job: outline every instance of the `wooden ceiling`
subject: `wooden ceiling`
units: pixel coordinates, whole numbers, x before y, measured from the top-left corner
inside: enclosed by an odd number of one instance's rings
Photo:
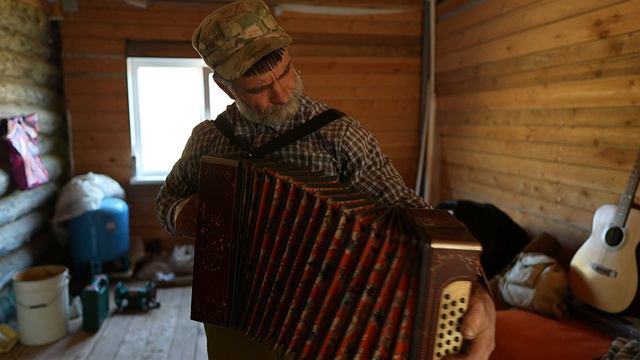
[[[424,0],[264,0],[269,6],[284,5],[306,5],[312,7],[362,8],[379,9],[399,9],[422,8]],[[64,13],[75,13],[85,3],[81,0],[20,0],[42,9],[51,16],[53,20],[60,20],[64,19]],[[153,6],[154,4],[161,5],[203,6],[215,4],[225,4],[231,2],[231,0],[100,0],[109,3],[124,3],[134,7],[144,9]],[[448,0],[453,2],[460,1],[470,1],[468,0]]]
[[[273,5],[287,3],[305,4],[316,5],[325,5],[329,4],[346,6],[361,5],[412,5],[421,4],[423,0],[263,0],[268,4]],[[146,0],[152,2],[165,2],[188,3],[227,3],[232,2],[229,0]]]
[[[289,4],[301,4],[319,6],[361,7],[395,7],[420,6],[423,4],[423,0],[264,0],[268,5]],[[139,2],[155,3],[196,4],[222,4],[232,2],[228,0],[133,0]]]

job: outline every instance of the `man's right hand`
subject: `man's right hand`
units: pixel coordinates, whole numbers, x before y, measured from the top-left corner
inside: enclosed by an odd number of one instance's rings
[[[194,194],[187,198],[182,200],[176,207],[173,214],[174,226],[177,234],[188,237],[195,237],[197,229],[197,217],[198,199],[198,195]]]

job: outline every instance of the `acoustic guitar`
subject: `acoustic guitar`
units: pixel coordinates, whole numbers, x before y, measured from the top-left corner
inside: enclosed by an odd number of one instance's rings
[[[638,291],[639,284],[637,255],[640,238],[640,211],[632,207],[637,187],[640,180],[640,154],[636,161],[628,183],[618,205],[607,204],[598,208],[594,215],[591,235],[578,250],[571,261],[569,275],[569,283],[571,291],[578,299],[600,310],[610,313],[625,313],[636,315],[640,313],[640,299]]]

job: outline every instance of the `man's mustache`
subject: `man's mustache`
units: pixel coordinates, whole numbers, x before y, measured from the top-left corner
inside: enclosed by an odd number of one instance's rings
[[[292,93],[291,97],[286,104],[279,104],[273,105],[265,111],[260,112],[253,109],[239,99],[236,99],[236,106],[240,113],[249,121],[274,125],[280,124],[286,121],[295,115],[299,109],[303,91],[303,84],[299,73],[296,73],[296,86]]]

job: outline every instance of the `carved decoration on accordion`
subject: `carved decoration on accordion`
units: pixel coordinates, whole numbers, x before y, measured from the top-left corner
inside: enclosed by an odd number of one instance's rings
[[[227,310],[227,302],[225,301],[226,302],[221,302],[218,306],[213,309],[213,316],[218,317],[224,317],[225,314]],[[209,301],[206,303],[211,303],[211,301]]]
[[[418,217],[420,218],[415,218],[414,220],[418,226],[424,227],[428,227],[436,225],[435,224],[431,219],[427,217],[421,217],[423,218]]]
[[[234,172],[232,171],[220,171],[220,175],[222,176],[222,180],[227,183],[229,183],[233,188],[235,194],[236,182],[236,177]]]
[[[445,264],[457,258],[458,261],[464,264],[467,270],[471,273],[477,273],[479,264],[478,260],[472,256],[470,256],[459,254],[450,253],[448,254],[436,254],[435,259],[430,270],[431,271],[436,271]]]
[[[219,232],[217,238],[212,238],[210,243],[208,247],[209,249],[208,254],[210,254],[209,261],[202,265],[212,270],[219,270],[222,263],[224,259],[225,247],[227,243],[225,235],[223,232]],[[210,223],[214,225],[215,228],[220,228],[222,224],[222,219],[223,215],[221,211],[217,211],[217,212],[213,214],[209,214]]]

